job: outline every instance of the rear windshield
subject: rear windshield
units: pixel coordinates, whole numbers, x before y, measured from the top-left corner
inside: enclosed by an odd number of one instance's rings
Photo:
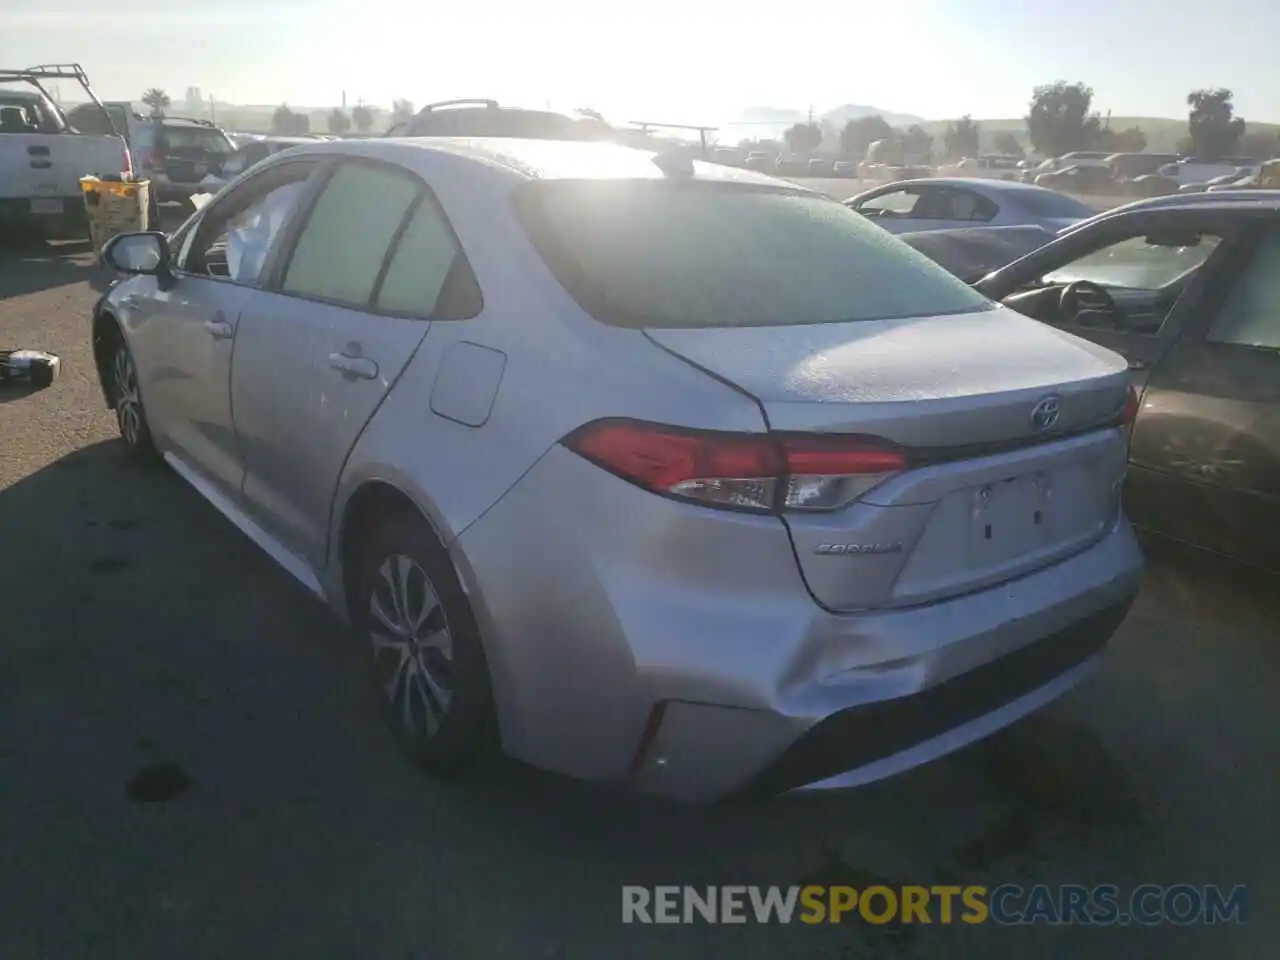
[[[830,198],[778,188],[693,180],[534,181],[523,189],[516,204],[535,247],[566,290],[600,322],[629,327],[704,327],[792,325],[899,318],[980,311],[994,306],[980,294],[870,221]]]
[[[170,126],[165,125],[164,132],[167,150],[200,150],[211,153],[231,153],[235,148],[225,134],[215,129],[200,127]]]
[[[1014,195],[1018,202],[1033,216],[1055,218],[1086,218],[1094,216],[1097,211],[1075,198],[1051,191],[1041,191],[1028,190]]]

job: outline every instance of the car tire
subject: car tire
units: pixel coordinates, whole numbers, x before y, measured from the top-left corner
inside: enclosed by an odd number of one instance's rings
[[[108,355],[107,374],[110,378],[108,390],[121,438],[131,456],[140,461],[151,462],[158,460],[158,455],[149,426],[138,382],[136,367],[130,350],[122,335],[113,327]]]
[[[371,676],[382,713],[402,748],[413,761],[437,776],[450,777],[466,769],[473,761],[496,750],[498,742],[489,671],[473,613],[451,560],[428,523],[417,512],[401,511],[383,520],[373,531],[364,548],[352,619],[365,645]]]

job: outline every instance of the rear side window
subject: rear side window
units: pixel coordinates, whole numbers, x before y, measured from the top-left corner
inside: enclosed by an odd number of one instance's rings
[[[1094,216],[1096,211],[1082,202],[1064,194],[1053,191],[1026,190],[1012,195],[1015,200],[1033,216],[1053,218],[1088,218]]]
[[[455,237],[443,213],[433,202],[425,198],[417,206],[394,251],[377,295],[376,306],[381,311],[424,317],[432,316],[445,285],[461,256]],[[467,269],[464,262],[457,269]]]
[[[419,193],[420,186],[408,176],[383,168],[360,163],[340,166],[329,179],[297,241],[282,284],[282,292],[364,308],[370,304],[388,250]]]
[[[234,151],[234,146],[226,135],[216,129],[201,127],[192,127],[165,125],[164,136],[167,149],[173,151],[202,151],[208,153],[230,153]]]
[[[768,187],[690,180],[536,181],[524,187],[517,206],[532,241],[566,290],[600,321],[618,326],[679,327],[771,326],[888,319],[972,312],[992,308],[988,300],[926,257],[840,203],[818,195]]]

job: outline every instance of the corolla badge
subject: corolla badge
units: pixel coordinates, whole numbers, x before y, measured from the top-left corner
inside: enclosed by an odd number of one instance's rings
[[[1060,402],[1058,397],[1052,395],[1043,398],[1036,404],[1031,413],[1031,424],[1034,430],[1039,431],[1048,430],[1057,424],[1060,414]]]

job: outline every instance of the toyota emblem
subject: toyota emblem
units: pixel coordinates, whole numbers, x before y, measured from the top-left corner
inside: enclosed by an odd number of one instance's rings
[[[1032,410],[1031,417],[1031,425],[1035,431],[1044,431],[1050,429],[1057,424],[1060,413],[1060,405],[1058,396],[1047,396],[1039,401]]]

